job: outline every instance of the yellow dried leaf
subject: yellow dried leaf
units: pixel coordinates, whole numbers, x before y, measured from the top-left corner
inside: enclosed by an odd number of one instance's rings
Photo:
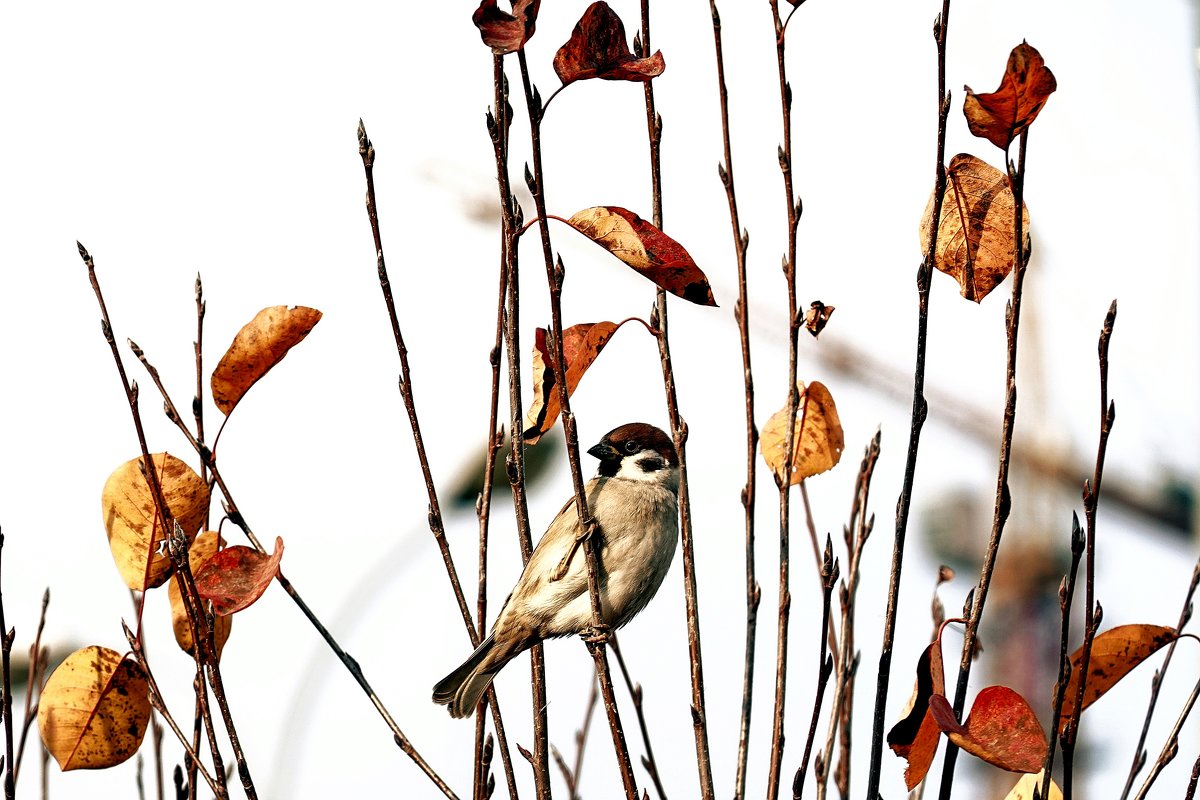
[[[322,313],[318,310],[301,306],[290,308],[281,305],[263,309],[240,330],[214,371],[210,382],[214,401],[223,414],[228,415],[252,385],[283,359],[291,348],[303,340],[322,317]]]
[[[822,383],[813,381],[806,389],[803,383],[797,384],[800,395],[796,413],[794,445],[790,461],[790,484],[795,485],[807,478],[829,470],[840,461],[844,445],[843,431],[832,396]],[[787,452],[787,432],[788,410],[786,405],[769,419],[762,431],[760,444],[763,457],[779,481],[783,481],[789,470]]]
[[[1014,214],[1015,200],[1006,175],[987,163],[969,154],[959,154],[952,159],[948,169],[934,256],[936,269],[954,277],[959,282],[961,296],[978,303],[1008,276],[1014,265]],[[935,199],[932,192],[920,224],[921,251],[927,253]],[[1023,204],[1022,216],[1023,224],[1024,252],[1029,253],[1029,212]]]
[[[174,633],[177,643],[181,649],[190,654],[193,646],[191,627],[183,602],[178,577],[174,576],[168,585],[168,593]],[[217,551],[222,542],[217,532],[210,531],[199,534],[189,549],[189,563],[193,577]],[[219,657],[230,634],[233,616],[214,616],[214,643]]]
[[[1044,771],[1023,775],[1004,800],[1033,800],[1035,790],[1044,773]],[[1061,791],[1057,784],[1052,779],[1047,787],[1043,787],[1042,794],[1043,800],[1062,800],[1063,796]]]
[[[104,522],[113,558],[121,577],[129,588],[141,591],[161,585],[169,577],[172,567],[170,558],[161,545],[169,532],[159,515],[153,494],[141,470],[142,458],[138,457],[119,466],[108,478],[102,492],[102,509]],[[152,454],[152,460],[170,513],[190,540],[194,538],[202,523],[209,504],[209,490],[204,481],[184,462],[167,453]]]
[[[91,646],[77,651],[62,662],[49,678],[41,694],[38,712],[39,729],[46,748],[64,771],[76,769],[102,769],[124,762],[136,753],[145,734],[151,710],[147,680],[137,663],[110,649]]]

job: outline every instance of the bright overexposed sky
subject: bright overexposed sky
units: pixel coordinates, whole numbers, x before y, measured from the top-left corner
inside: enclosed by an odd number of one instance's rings
[[[376,175],[383,239],[411,360],[416,396],[438,487],[448,493],[480,450],[486,431],[498,256],[494,161],[483,118],[491,99],[491,53],[480,43],[468,3],[49,3],[10,4],[0,15],[0,364],[0,516],[6,620],[27,648],[44,587],[53,593],[45,637],[59,653],[91,643],[124,649],[119,620],[134,617],[105,542],[98,497],[108,473],[138,450],[75,241],[92,251],[118,339],[138,341],[183,409],[194,391],[192,281],[201,272],[206,293],[205,362],[211,370],[238,328],[265,305],[313,305],[326,315],[306,341],[249,393],[222,435],[219,458],[240,507],[261,539],[285,538],[284,572],[362,667],[415,746],[467,797],[473,727],[429,703],[430,687],[470,651],[426,522],[426,499],[396,386],[398,364],[376,278],[355,129],[362,118],[377,149]],[[1096,438],[1095,338],[1111,298],[1120,299],[1109,392],[1119,407],[1107,474],[1150,494],[1167,479],[1195,482],[1200,458],[1200,152],[1194,3],[954,1],[947,82],[954,95],[946,157],[967,150],[1001,167],[1000,151],[969,134],[960,114],[962,88],[995,89],[1011,47],[1026,39],[1041,51],[1059,84],[1030,134],[1027,191],[1035,250],[1026,295],[1017,447],[1054,449],[1089,467]],[[809,1],[788,28],[798,190],[805,203],[799,232],[800,298],[838,308],[821,341],[801,341],[801,379],[822,379],[833,391],[847,435],[844,464],[809,484],[817,527],[839,538],[861,449],[880,427],[884,448],[871,497],[878,521],[862,570],[856,770],[866,761],[895,502],[903,468],[909,410],[822,361],[821,346],[851,346],[908,375],[916,327],[917,224],[933,182],[936,93],[932,21],[941,3]],[[711,746],[718,795],[732,794],[745,626],[740,490],[744,477],[741,361],[733,312],[737,291],[725,195],[715,169],[722,152],[708,4],[653,2],[653,42],[668,66],[654,86],[663,123],[665,226],[708,272],[719,309],[671,303],[675,365],[689,441]],[[285,594],[274,588],[237,619],[222,663],[236,720],[262,797],[436,796]],[[722,1],[737,183],[749,250],[758,424],[785,402],[784,201],[775,150],[781,136],[769,5]],[[632,84],[584,81],[555,99],[543,127],[550,213],[614,204],[651,216],[642,91]],[[654,743],[671,798],[696,797],[681,571],[677,563],[657,600],[620,635],[651,715]],[[1141,520],[1102,507],[1098,590],[1107,622],[1174,623],[1197,549]],[[1005,283],[979,306],[961,300],[951,279],[933,276],[928,387],[999,424],[1003,396]],[[585,447],[623,421],[666,423],[657,354],[646,334],[627,325],[585,378],[573,402]],[[562,225],[551,230],[568,270],[563,308],[568,323],[649,315],[653,287]],[[819,601],[804,528],[794,525],[787,775],[796,768],[811,707]],[[913,525],[947,489],[994,490],[996,452],[958,434],[935,404],[922,442]],[[766,780],[774,648],[776,491],[764,470],[759,487],[759,578],[763,586],[749,797],[761,796]],[[887,719],[899,718],[929,626],[927,605],[937,561],[911,536]],[[1093,792],[1123,780],[1133,745],[1124,732],[1143,710],[1149,667],[1091,711]],[[548,646],[551,740],[569,754],[588,692],[591,662],[577,641]],[[172,710],[190,720],[191,659],[173,645],[165,592],[146,602],[147,648]],[[588,4],[545,2],[526,52],[543,97],[558,85],[550,60]],[[498,609],[520,565],[504,492],[494,506],[491,609]],[[527,665],[522,657],[497,679],[511,742],[531,743]],[[190,458],[188,445],[161,414],[153,386],[128,354],[128,370],[139,380],[151,449]],[[524,243],[523,349],[549,317],[537,245]],[[612,749],[598,714],[580,789],[588,797],[617,796]],[[133,791],[132,763],[104,773],[51,774],[55,797]],[[474,594],[476,520],[469,509],[447,509],[447,530],[469,596]],[[563,459],[531,498],[535,535],[542,531],[571,489]],[[1151,739],[1152,761],[1196,662],[1180,658]],[[1014,510],[1067,537],[1075,495],[1050,491],[1048,511]],[[1179,796],[1197,751],[1194,734],[1160,781],[1158,796]],[[514,61],[513,177],[519,185],[528,142]],[[903,762],[884,753],[884,796],[901,797]],[[955,610],[974,581],[963,572],[942,594]],[[612,0],[632,35],[639,4]],[[635,760],[642,749],[628,705],[624,716]],[[522,787],[532,797],[528,765],[513,751]],[[19,794],[37,796],[28,770]]]

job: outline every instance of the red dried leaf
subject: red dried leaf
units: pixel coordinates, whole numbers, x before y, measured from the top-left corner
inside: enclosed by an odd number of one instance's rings
[[[284,548],[282,538],[276,537],[274,552],[270,555],[262,553],[251,547],[234,546],[223,549],[207,560],[195,577],[196,588],[201,597],[212,602],[214,613],[221,616],[232,614],[253,604],[264,592],[277,575]]]
[[[566,221],[574,228],[663,289],[684,299],[700,305],[716,306],[707,278],[683,246],[633,212],[617,206],[599,206],[579,211]]]
[[[597,78],[606,80],[647,81],[661,74],[666,66],[660,50],[645,58],[634,57],[627,46],[623,24],[620,19],[605,2],[594,2],[586,11],[575,27],[568,42],[559,49],[554,58],[553,65],[564,86],[578,80]]]
[[[943,695],[934,695],[930,701],[930,708],[939,726],[952,742],[965,751],[995,766],[1012,772],[1029,773],[1040,770],[1047,751],[1048,743],[1036,715],[1022,696],[1010,688],[1002,686],[991,686],[979,691],[965,725],[959,724],[955,718],[952,707]]]
[[[932,697],[943,695],[945,690],[940,642],[934,641],[922,654],[917,665],[917,681],[909,713],[892,728],[887,735],[887,744],[897,755],[909,761],[905,771],[906,786],[910,791],[923,780],[934,758],[940,738],[940,729],[931,712],[930,701]]]
[[[503,55],[520,50],[535,32],[536,19],[541,0],[514,0],[511,13],[498,9],[496,0],[481,0],[480,4],[472,16],[472,21],[479,30],[484,43],[489,46],[494,54]]]
[[[969,87],[965,87],[964,111],[971,133],[978,137],[987,139],[998,147],[1006,151],[1012,142],[1034,121],[1050,95],[1056,90],[1056,81],[1051,71],[1045,67],[1043,58],[1036,49],[1023,42],[1010,52],[1004,76],[994,93],[976,94]]]
[[[561,411],[558,389],[555,383],[546,329],[536,328],[532,367],[533,377],[533,399],[526,415],[524,437],[526,444],[534,444],[552,428]],[[584,374],[617,330],[630,319],[619,323],[605,322],[577,324],[562,331],[568,397],[573,394]]]
[[[1145,624],[1130,624],[1116,627],[1098,634],[1094,640],[1088,667],[1088,674],[1084,689],[1082,708],[1086,709],[1147,658],[1165,645],[1178,639],[1178,631],[1169,627]],[[1065,694],[1058,727],[1060,732],[1074,713],[1076,698],[1081,677],[1082,647],[1071,655],[1072,672]]]

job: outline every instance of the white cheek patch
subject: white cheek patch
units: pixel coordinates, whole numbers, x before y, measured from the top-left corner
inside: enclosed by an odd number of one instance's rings
[[[636,481],[654,483],[662,483],[668,471],[666,461],[655,451],[647,450],[632,456],[628,456],[623,459],[615,477]]]

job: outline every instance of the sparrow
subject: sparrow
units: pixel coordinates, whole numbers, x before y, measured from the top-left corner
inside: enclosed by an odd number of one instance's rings
[[[678,537],[677,495],[679,486],[679,458],[671,439],[661,429],[646,423],[628,423],[611,431],[586,452],[600,460],[596,476],[585,487],[588,507],[598,525],[595,542],[599,568],[598,580],[603,623],[613,630],[624,625],[645,608],[659,588],[674,558]],[[581,527],[573,498],[560,511],[538,543],[488,635],[466,661],[433,687],[433,702],[447,706],[451,717],[469,717],[497,673],[514,657],[543,640],[588,632],[593,621]]]

